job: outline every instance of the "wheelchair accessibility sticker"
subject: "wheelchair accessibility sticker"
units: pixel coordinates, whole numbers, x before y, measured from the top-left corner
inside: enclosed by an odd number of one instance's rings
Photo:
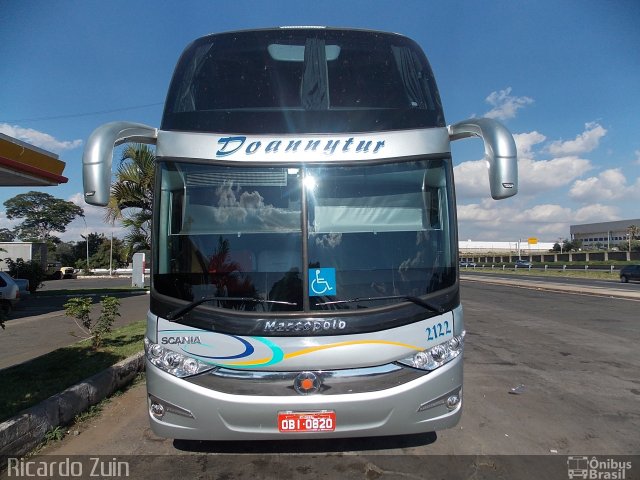
[[[336,295],[336,279],[335,268],[312,268],[309,273],[309,296],[331,296]]]

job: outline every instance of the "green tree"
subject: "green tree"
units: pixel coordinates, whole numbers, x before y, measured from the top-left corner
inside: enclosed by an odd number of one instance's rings
[[[112,326],[116,316],[120,316],[118,309],[120,302],[116,297],[104,296],[101,299],[101,309],[100,316],[95,321],[90,318],[92,302],[91,297],[75,297],[70,299],[64,304],[65,312],[67,315],[73,318],[78,326],[86,335],[92,339],[92,345],[95,350],[100,347],[104,337],[112,330]]]
[[[582,247],[582,241],[578,239],[571,241],[570,241],[566,239],[563,242],[563,250],[564,252],[577,251],[581,249]]]
[[[113,238],[113,243],[103,235],[100,243],[97,247],[96,251],[90,258],[90,263],[93,268],[109,268],[110,262],[114,269],[128,265],[127,264],[127,248],[124,241],[118,238]]]
[[[76,242],[62,242],[56,246],[55,256],[55,260],[59,261],[63,266],[73,266],[78,258],[78,254],[76,252]]]
[[[15,232],[6,228],[0,228],[0,241],[3,242],[11,242],[15,240],[16,236]]]
[[[64,233],[68,224],[72,222],[76,217],[85,215],[83,209],[71,202],[60,199],[46,193],[34,191],[18,195],[4,202],[7,219],[22,219],[21,223],[14,230],[22,241],[42,241],[52,244],[59,243],[59,239],[52,234],[52,232]]]
[[[151,246],[151,226],[155,167],[155,154],[149,146],[142,144],[128,145],[123,152],[120,161],[111,190],[111,195],[105,219],[112,223],[119,219],[123,226],[129,230],[125,238],[130,254],[142,250],[149,250]]]

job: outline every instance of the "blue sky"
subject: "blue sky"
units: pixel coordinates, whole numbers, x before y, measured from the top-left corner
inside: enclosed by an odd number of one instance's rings
[[[286,25],[321,25],[378,29],[402,33],[416,40],[424,49],[435,72],[448,124],[473,116],[488,116],[502,120],[515,136],[519,151],[520,193],[516,197],[498,202],[491,200],[481,144],[477,139],[453,143],[460,239],[511,241],[534,236],[545,242],[569,236],[569,224],[640,218],[640,4],[637,0],[603,1],[353,1],[94,1],[0,0],[0,131],[57,153],[66,163],[67,184],[42,190],[57,197],[75,201],[85,208],[89,230],[109,233],[111,228],[103,223],[101,211],[82,202],[81,158],[84,142],[95,127],[113,120],[131,120],[159,127],[164,98],[177,58],[189,42],[205,34],[229,30]],[[5,217],[2,202],[30,188],[3,187],[0,191],[0,228],[15,225]],[[75,221],[61,238],[75,241],[86,230],[83,222]]]

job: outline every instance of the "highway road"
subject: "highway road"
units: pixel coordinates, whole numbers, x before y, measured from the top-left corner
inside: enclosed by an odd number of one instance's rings
[[[557,283],[565,285],[596,286],[606,288],[626,289],[626,290],[640,293],[640,282],[632,282],[624,284],[619,281],[619,272],[616,272],[612,275],[610,280],[602,280],[585,278],[548,276],[540,274],[536,276],[536,270],[532,269],[531,274],[490,272],[482,269],[463,268],[461,271],[461,276],[472,278],[472,276],[484,275],[502,279],[523,281],[532,280]]]
[[[576,295],[467,281],[461,282],[467,332],[465,352],[464,415],[457,428],[430,434],[386,438],[267,442],[187,442],[158,438],[150,431],[147,421],[144,383],[113,399],[98,418],[73,428],[70,435],[61,442],[44,450],[45,455],[107,455],[119,459],[144,462],[144,478],[296,478],[429,478],[449,478],[456,468],[464,479],[473,474],[477,478],[566,478],[567,455],[640,455],[640,357],[637,353],[640,336],[638,301],[597,296]],[[504,473],[517,461],[528,464],[527,475],[510,476]],[[423,455],[454,455],[471,455],[471,457],[429,457]],[[507,455],[540,455],[544,457],[512,457]],[[520,387],[518,395],[510,392],[513,387]],[[143,455],[172,455],[168,457],[147,457]]]
[[[131,279],[90,279],[62,280],[46,282],[42,292],[54,290],[62,291],[60,295],[50,296],[32,295],[21,301],[5,323],[6,328],[0,332],[0,369],[20,363],[73,343],[83,338],[83,333],[71,317],[66,316],[63,305],[74,295],[64,294],[63,290],[90,288],[118,288],[131,286]],[[114,328],[145,319],[149,304],[149,296],[143,291],[133,291],[129,293],[110,293],[104,289],[101,294],[114,295],[120,300],[119,316],[114,323]],[[100,303],[100,295],[96,294],[93,298],[94,304]],[[96,305],[92,319],[100,314]]]

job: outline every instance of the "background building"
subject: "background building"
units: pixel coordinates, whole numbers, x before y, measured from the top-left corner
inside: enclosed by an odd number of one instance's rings
[[[629,242],[628,232],[628,228],[633,225],[640,228],[640,219],[630,219],[617,221],[587,224],[573,225],[570,226],[570,233],[572,241],[581,241],[584,249],[595,248],[603,248],[610,249],[617,246],[622,243]]]
[[[10,258],[15,261],[20,258],[26,262],[29,261],[35,261],[39,262],[43,270],[47,271],[47,247],[46,243],[38,242],[21,242],[0,242],[0,271],[9,270],[8,266],[5,261],[5,259]]]
[[[543,242],[529,243],[528,239],[521,240],[507,241],[472,241],[474,240],[459,241],[459,250],[461,255],[465,254],[494,253],[503,253],[507,254],[511,253],[518,254],[518,252],[525,253],[531,253],[548,252],[554,247],[554,242]]]

